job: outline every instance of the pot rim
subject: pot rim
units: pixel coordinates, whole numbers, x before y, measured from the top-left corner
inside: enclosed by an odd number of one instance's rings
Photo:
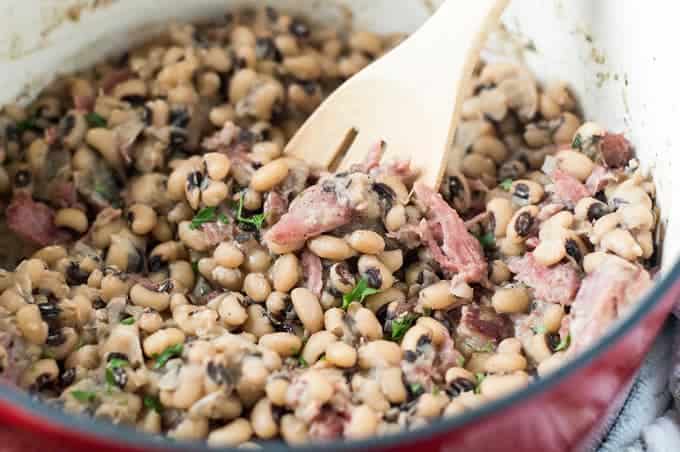
[[[680,258],[675,260],[670,270],[658,280],[628,316],[612,328],[590,348],[550,375],[535,382],[523,389],[452,418],[439,418],[428,425],[414,430],[404,430],[397,433],[362,440],[338,441],[323,443],[323,447],[339,451],[362,451],[372,448],[411,444],[480,420],[508,407],[525,401],[553,387],[572,374],[585,367],[617,342],[661,302],[674,285],[680,282]],[[41,433],[60,435],[109,445],[191,452],[235,451],[242,449],[209,447],[203,442],[181,442],[87,417],[67,414],[60,409],[35,400],[27,393],[12,386],[0,384],[0,412],[12,413],[13,422],[28,422]],[[279,441],[265,442],[269,452],[298,451],[318,451],[319,443],[291,446]]]

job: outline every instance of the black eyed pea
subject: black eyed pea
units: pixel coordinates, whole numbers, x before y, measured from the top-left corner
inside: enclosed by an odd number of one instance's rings
[[[216,73],[211,71],[209,72],[205,72],[199,75],[197,82],[198,88],[198,94],[202,97],[214,97],[219,93],[220,89],[221,81],[219,75]]]
[[[537,216],[539,212],[539,207],[532,205],[528,205],[518,210],[513,216],[506,229],[506,239],[513,243],[521,243],[527,238],[533,229],[537,221]]]
[[[304,409],[308,404],[313,403],[321,406],[330,400],[335,390],[324,374],[314,369],[309,369],[296,379],[288,389],[287,396],[287,401],[289,405],[299,407]]]
[[[117,84],[114,88],[112,93],[115,98],[125,100],[125,98],[129,96],[140,97],[146,97],[148,92],[146,84],[143,80],[139,79],[130,79]]]
[[[137,322],[140,329],[141,330],[148,334],[151,334],[156,332],[162,327],[163,323],[163,319],[161,315],[156,312],[143,312],[140,316]]]
[[[249,251],[246,256],[244,264],[245,271],[251,272],[266,273],[269,269],[272,262],[272,258],[269,253],[265,250],[261,248],[257,247]]]
[[[51,246],[47,246],[42,248],[33,254],[32,259],[36,259],[45,263],[48,267],[52,267],[57,262],[61,259],[67,257],[67,251],[63,246],[59,245],[53,245]]]
[[[368,230],[356,230],[349,236],[348,241],[350,246],[360,253],[372,255],[376,255],[383,252],[385,248],[385,243],[383,238],[376,232]]]
[[[324,319],[324,314],[318,299],[311,291],[305,288],[296,288],[291,293],[291,297],[294,309],[298,317],[308,332],[314,333],[323,329]]]
[[[617,210],[620,215],[621,222],[628,230],[649,230],[654,228],[655,220],[651,210],[640,204],[631,204],[627,205],[624,205]]]
[[[150,262],[156,260],[159,264],[172,262],[181,259],[186,259],[188,256],[185,246],[179,241],[167,241],[157,245],[151,252],[149,258]]]
[[[221,242],[213,252],[213,257],[216,263],[220,266],[227,268],[235,269],[242,265],[245,259],[243,252],[233,244],[228,242]]]
[[[279,292],[286,293],[293,289],[297,284],[301,277],[301,273],[299,260],[295,254],[289,253],[277,258],[270,271],[274,289]]]
[[[99,269],[94,269],[90,274],[88,278],[87,283],[88,287],[94,288],[97,289],[101,288],[101,282],[104,276],[103,272]]]
[[[571,144],[575,133],[581,125],[581,120],[575,115],[569,112],[563,112],[560,118],[560,125],[554,133],[552,138],[555,144],[562,145]]]
[[[529,376],[523,371],[518,371],[513,373],[505,375],[489,375],[480,383],[480,391],[482,395],[488,398],[493,399],[502,397],[526,386],[529,384]]]
[[[325,352],[325,358],[330,364],[340,368],[351,368],[356,364],[357,358],[357,352],[355,348],[341,341],[336,341],[327,345]]]
[[[191,265],[188,261],[180,260],[181,261],[176,261],[169,264],[169,277],[174,283],[175,288],[179,290],[188,290],[194,287],[195,281],[195,274]]]
[[[29,368],[22,373],[20,377],[20,386],[27,389],[31,387],[41,388],[45,385],[50,383],[57,382],[59,375],[59,368],[55,359],[41,359],[32,364]]]
[[[173,309],[173,318],[180,329],[185,333],[191,335],[195,335],[199,332],[203,333],[212,330],[217,324],[218,313],[204,306],[203,307],[188,305],[180,305]]]
[[[612,191],[610,196],[608,192],[608,197],[615,205],[620,204],[628,204],[630,205],[639,204],[650,210],[652,209],[652,202],[650,197],[642,187],[636,184],[637,181],[633,178],[621,184]]]
[[[575,219],[581,221],[589,221],[591,222],[596,221],[609,212],[607,205],[596,199],[591,197],[582,198],[575,206],[574,215]]]
[[[440,416],[449,401],[448,397],[441,393],[437,395],[430,393],[424,393],[419,398],[416,407],[415,416],[425,419],[433,419]]]
[[[212,152],[204,154],[203,159],[208,176],[215,181],[220,181],[227,177],[230,171],[231,165],[230,159],[223,153]]]
[[[249,273],[244,277],[243,290],[253,301],[263,304],[271,292],[271,287],[267,278],[261,273]]]
[[[431,332],[432,343],[437,346],[441,345],[448,338],[449,334],[447,329],[442,323],[435,319],[431,317],[420,317],[416,322],[416,324],[424,327]]]
[[[322,96],[322,91],[317,86],[309,84],[303,86],[302,84],[294,83],[288,86],[287,98],[290,106],[295,110],[305,113],[311,113],[316,109],[323,99]],[[324,63],[322,59],[321,63],[323,68]]]
[[[485,364],[488,359],[493,355],[491,353],[481,352],[474,352],[469,358],[465,364],[466,369],[473,373],[483,373],[485,368]]]
[[[72,352],[66,359],[64,365],[66,369],[72,368],[74,369],[79,367],[91,370],[97,368],[100,362],[99,350],[97,345],[84,345]]]
[[[334,289],[344,294],[351,292],[356,284],[356,278],[351,272],[347,263],[345,262],[339,262],[332,265],[329,272],[329,277],[331,285]]]
[[[444,410],[443,415],[447,417],[453,417],[461,415],[466,409],[464,405],[460,401],[456,400],[451,400],[447,405]]]
[[[345,437],[352,439],[359,439],[373,436],[377,432],[379,421],[378,414],[371,408],[367,405],[360,405],[352,409],[351,418],[344,431]]]
[[[251,179],[250,186],[253,189],[260,192],[265,192],[271,190],[283,181],[288,176],[289,168],[286,159],[277,159],[266,164],[257,170],[256,170]]]
[[[521,242],[514,241],[506,237],[507,238],[500,239],[497,243],[500,253],[504,255],[509,257],[522,255],[525,251],[525,243]]]
[[[221,321],[225,323],[228,327],[233,327],[243,325],[246,321],[248,317],[248,314],[245,307],[245,298],[240,294],[233,292],[220,297],[221,298],[219,302],[218,311]]]
[[[251,412],[250,421],[254,432],[257,437],[263,439],[273,439],[278,433],[278,425],[272,413],[272,403],[266,398],[262,398],[256,403]]]
[[[290,384],[287,379],[274,377],[270,377],[265,387],[265,392],[268,398],[272,404],[280,407],[286,405],[286,396],[288,388]]]
[[[643,230],[634,233],[634,237],[639,245],[643,252],[641,257],[645,259],[649,259],[653,255],[654,249],[654,241],[652,231],[648,230]]]
[[[550,240],[555,239],[564,240],[569,235],[567,230],[572,227],[574,220],[574,215],[570,212],[564,210],[553,215],[542,223],[540,227],[539,234],[540,240]]]
[[[581,152],[570,150],[562,150],[557,153],[556,157],[559,167],[568,174],[582,182],[585,182],[592,172],[594,168],[594,164],[593,161]]]
[[[101,283],[101,296],[105,301],[109,301],[114,298],[122,296],[127,296],[131,286],[131,281],[123,280],[117,274],[108,274],[103,277]]]
[[[288,304],[290,299],[288,295],[284,293],[275,291],[270,294],[265,303],[266,308],[269,313],[277,316],[283,313],[286,308]]]
[[[405,402],[408,396],[408,394],[404,385],[402,371],[399,367],[386,368],[380,372],[379,382],[380,382],[381,391],[389,402],[393,404],[399,404]]]
[[[544,190],[542,185],[534,181],[526,179],[521,179],[513,182],[511,188],[511,192],[514,201],[521,205],[532,204],[537,204],[544,198]]]
[[[272,141],[266,141],[264,142],[259,142],[254,145],[253,146],[251,155],[254,160],[264,165],[269,163],[281,156],[282,152],[281,146],[277,143]]]
[[[340,76],[344,78],[348,78],[360,71],[368,65],[370,61],[363,53],[357,52],[352,52],[348,57],[344,57],[339,59],[338,64],[338,69]]]
[[[503,373],[501,374],[509,373],[526,369],[527,365],[526,359],[520,353],[498,353],[491,356],[485,363],[485,371],[491,373]]]
[[[143,342],[143,349],[146,356],[151,357],[160,354],[169,347],[184,343],[186,336],[179,328],[166,328],[165,329],[159,330],[145,338]]]
[[[384,220],[384,224],[387,230],[391,232],[394,232],[401,228],[406,222],[406,213],[404,205],[398,204],[390,209],[386,215]]]
[[[392,273],[377,257],[369,255],[362,255],[359,259],[357,265],[361,276],[366,279],[368,286],[380,290],[385,290],[391,288],[394,284],[394,277]]]
[[[491,119],[495,121],[502,121],[507,114],[508,110],[507,99],[501,90],[497,89],[491,89],[489,90],[484,90],[477,96],[479,99],[479,105],[480,117],[483,117]]]
[[[495,177],[496,173],[496,165],[493,159],[477,153],[470,153],[463,158],[462,165],[462,171],[465,176],[469,178],[480,178],[485,175],[488,176]]]
[[[221,128],[228,122],[234,120],[236,116],[235,111],[232,105],[228,104],[224,104],[215,107],[210,110],[209,117],[211,123],[216,127]]]
[[[157,221],[157,215],[154,209],[149,206],[141,204],[133,204],[128,210],[128,218],[132,232],[138,235],[145,235],[151,232],[156,225]]]
[[[365,31],[357,31],[352,33],[349,39],[349,47],[353,50],[366,53],[374,57],[380,56],[383,50],[383,45],[380,37],[373,33]]]
[[[179,202],[185,200],[185,189],[188,176],[193,173],[200,172],[202,163],[200,157],[194,157],[180,162],[170,174],[167,180],[167,195],[170,200]]]
[[[565,360],[565,352],[560,351],[554,354],[550,357],[543,361],[538,365],[537,370],[539,376],[544,377],[557,370],[562,366]]]
[[[493,198],[487,205],[486,210],[493,215],[494,233],[495,237],[505,237],[507,227],[513,215],[513,208],[512,203],[510,200],[503,198]]]
[[[490,268],[490,279],[494,284],[498,285],[502,284],[506,282],[510,279],[511,275],[510,271],[507,265],[501,260],[496,260],[492,261]]]
[[[602,248],[630,261],[634,261],[643,255],[643,251],[641,247],[633,237],[629,231],[617,228],[608,232],[602,237],[600,244]]]
[[[63,327],[59,333],[63,342],[56,346],[51,346],[45,347],[46,353],[58,360],[63,360],[77,347],[79,336],[75,329],[70,327]],[[48,335],[47,343],[49,344],[51,335]]]
[[[152,231],[152,235],[155,240],[162,243],[167,242],[173,240],[174,232],[169,222],[166,218],[160,218]]]
[[[404,260],[403,253],[402,249],[395,249],[397,250],[383,251],[377,255],[378,259],[386,266],[389,271],[394,273],[402,268]]]
[[[172,407],[180,409],[188,409],[204,395],[203,379],[205,374],[204,370],[201,366],[190,364],[186,364],[181,367],[179,371],[179,383],[175,391],[161,390],[160,395],[160,399],[164,406]]]
[[[177,233],[182,244],[195,251],[202,252],[208,251],[212,246],[201,229],[191,229],[191,221],[182,221],[178,226]]]
[[[281,419],[280,431],[282,436],[286,443],[293,445],[295,445],[307,443],[308,439],[308,429],[304,422],[292,414],[286,414]]]
[[[416,352],[419,343],[422,343],[422,341],[431,342],[433,337],[432,331],[421,324],[420,325],[416,324],[409,329],[404,336],[401,343],[401,348],[403,352],[410,351]]]
[[[19,293],[18,289],[14,287],[11,287],[4,290],[0,296],[0,307],[4,308],[8,313],[13,314],[17,312],[24,307],[28,306],[23,296]],[[32,314],[29,314],[27,310],[25,314],[28,318],[32,318]]]
[[[148,410],[136,424],[136,428],[146,433],[155,434],[160,434],[161,430],[161,418],[160,414],[153,410]]]
[[[123,163],[121,155],[118,149],[117,140],[117,136],[113,130],[102,128],[89,129],[85,139],[88,144],[99,152],[104,159],[114,168],[122,168]]]
[[[522,345],[518,338],[510,337],[512,338],[507,338],[503,340],[498,344],[497,349],[497,353],[506,353],[517,354],[521,353]]]
[[[404,292],[396,287],[391,288],[367,297],[364,304],[367,308],[376,313],[385,305],[394,302],[401,303],[407,298]]]
[[[284,58],[282,65],[285,70],[300,80],[315,80],[321,77],[321,67],[319,59],[316,55],[310,53],[302,55]]]
[[[130,290],[130,298],[133,303],[138,306],[147,307],[151,308],[159,312],[162,312],[168,308],[170,303],[170,294],[166,292],[153,290],[143,286],[142,284],[136,283]]]
[[[543,334],[535,334],[528,340],[525,349],[526,355],[535,363],[540,363],[548,359],[552,356],[552,352],[546,341],[546,336]]]
[[[206,438],[210,430],[209,427],[209,423],[208,419],[201,417],[186,417],[175,427],[168,431],[167,436],[175,440],[183,440],[187,441],[192,440],[202,440]]]
[[[451,281],[440,281],[427,287],[420,291],[418,303],[423,307],[436,310],[445,309],[452,307],[456,303],[456,299],[451,292]]]
[[[38,306],[34,304],[22,306],[16,313],[16,318],[17,326],[21,332],[22,336],[31,343],[37,345],[43,345],[48,335],[48,325],[42,320]]]
[[[587,274],[591,273],[601,266],[611,255],[605,252],[601,251],[595,251],[584,256],[583,265],[584,270]]]
[[[339,308],[332,308],[324,312],[324,328],[338,337],[343,337],[345,330],[345,323],[344,321],[345,311]]]
[[[73,208],[65,208],[57,211],[54,218],[54,224],[59,227],[64,227],[80,233],[83,233],[87,231],[89,225],[87,217],[82,210]]]
[[[492,136],[481,136],[476,140],[472,146],[472,152],[480,154],[489,157],[499,164],[506,160],[508,153],[506,145],[499,138]]]
[[[359,347],[358,352],[358,363],[360,368],[365,369],[391,367],[398,367],[402,356],[402,350],[399,345],[393,342],[385,340],[378,340],[369,342]]]
[[[228,185],[221,181],[210,180],[208,185],[202,190],[201,195],[201,201],[205,206],[212,207],[216,207],[222,203],[227,197],[229,193],[229,189]]]
[[[351,314],[354,320],[354,324],[359,334],[363,337],[369,340],[373,340],[382,339],[383,335],[382,326],[374,314],[371,310],[360,306],[358,308],[354,308],[357,304],[353,302],[349,309],[350,310],[355,309]]]
[[[255,84],[257,82],[258,76],[254,70],[246,68],[247,69],[242,69],[236,72],[229,83],[229,98],[232,103],[235,104],[246,97],[248,93]]]
[[[322,258],[337,261],[343,261],[348,259],[356,254],[355,252],[346,241],[340,238],[328,235],[321,235],[308,241],[308,247],[313,253]]]
[[[566,257],[565,241],[561,239],[548,239],[541,241],[532,253],[537,262],[542,265],[548,267],[556,264]]]
[[[259,338],[258,344],[274,351],[284,358],[298,354],[302,348],[302,342],[300,338],[294,334],[282,332],[278,332],[276,333],[271,333],[263,335]]]
[[[242,326],[243,330],[254,335],[259,338],[272,333],[274,329],[265,311],[264,307],[258,304],[251,304],[246,308],[248,315],[246,322]]]
[[[175,309],[180,306],[187,305],[189,304],[189,301],[185,295],[181,293],[173,293],[170,298],[170,308],[173,313]]]
[[[462,394],[454,400],[458,401],[460,403],[464,406],[466,410],[475,409],[480,407],[489,401],[487,397],[482,394],[477,394],[471,391],[469,391]]]
[[[529,147],[533,149],[538,149],[546,146],[551,144],[552,142],[550,131],[548,128],[539,126],[535,123],[527,124],[523,137]]]
[[[565,314],[564,308],[561,304],[548,304],[544,307],[541,320],[542,322],[542,326],[550,333],[554,333],[558,332],[561,326],[562,320]]]
[[[305,361],[310,366],[317,362],[322,355],[327,352],[327,347],[339,340],[332,332],[322,330],[311,335],[305,344],[301,355]]]
[[[241,366],[241,376],[237,388],[239,393],[248,392],[263,392],[269,375],[269,371],[261,358],[254,356],[247,356],[243,358]]]
[[[452,367],[447,370],[445,374],[445,383],[449,384],[458,379],[463,379],[468,380],[472,382],[476,381],[475,375],[471,372],[461,367]]]

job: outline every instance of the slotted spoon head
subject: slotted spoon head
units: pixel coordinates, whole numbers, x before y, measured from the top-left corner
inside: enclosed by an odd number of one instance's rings
[[[447,0],[423,27],[397,47],[347,81],[326,99],[298,131],[288,144],[284,152],[322,168],[343,170],[364,160],[369,149],[381,140],[386,143],[382,162],[398,160],[410,161],[412,168],[419,172],[419,181],[436,188],[443,174],[447,157],[459,118],[464,89],[469,83],[482,46],[489,32],[497,23],[509,0]]]

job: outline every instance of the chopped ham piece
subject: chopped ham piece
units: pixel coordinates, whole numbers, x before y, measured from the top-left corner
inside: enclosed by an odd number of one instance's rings
[[[81,112],[88,112],[93,108],[94,104],[94,100],[91,96],[77,95],[73,95],[73,101],[75,109]]]
[[[101,82],[100,87],[106,94],[110,93],[113,88],[120,83],[127,80],[131,78],[133,74],[131,70],[127,68],[116,70],[109,72],[105,78]]]
[[[380,141],[371,147],[364,160],[361,164],[354,166],[353,165],[353,169],[361,172],[368,173],[375,169],[380,167],[380,162],[384,154],[386,142]]]
[[[268,224],[274,224],[285,214],[288,209],[288,200],[276,191],[270,191],[265,200],[263,210]]]
[[[462,306],[460,321],[456,328],[456,343],[468,349],[475,351],[479,351],[487,349],[490,343],[496,344],[502,340],[513,335],[514,330],[512,322],[506,315],[496,313],[493,309],[479,306],[475,304]]]
[[[604,161],[607,166],[611,168],[620,168],[625,167],[633,155],[632,144],[621,134],[606,133],[601,139],[600,144],[600,150]]]
[[[53,187],[54,191],[52,199],[54,203],[58,206],[63,208],[76,206],[78,204],[78,200],[76,188],[74,182],[62,181],[57,184]]]
[[[624,314],[629,307],[638,300],[643,293],[651,284],[651,279],[649,273],[641,267],[630,263],[618,257],[611,255],[597,269],[585,278],[572,305],[567,325],[571,336],[570,354],[576,353],[586,348],[600,338],[613,323]]]
[[[448,369],[452,367],[460,366],[461,360],[463,357],[462,353],[455,348],[455,344],[453,339],[449,333],[448,330],[444,329],[444,339],[439,348],[437,354],[437,367],[444,375]]]
[[[225,148],[229,146],[237,136],[239,129],[233,122],[230,121],[225,123],[225,124],[221,130],[217,132],[212,136],[203,140],[202,145],[206,150],[217,150],[221,148]]]
[[[43,203],[34,201],[28,194],[22,194],[15,196],[5,212],[8,227],[16,234],[23,239],[42,246],[63,242],[69,238],[68,234],[58,229],[54,223],[54,212],[50,207]]]
[[[57,140],[59,135],[57,127],[50,127],[44,130],[44,138],[46,145],[50,145],[54,144]]]
[[[559,169],[555,169],[550,175],[554,181],[553,188],[555,197],[567,205],[571,207],[575,206],[581,199],[589,196],[589,193],[585,186],[577,179],[565,172]]]
[[[322,263],[320,258],[315,254],[306,249],[302,252],[301,261],[305,283],[305,287],[320,298],[323,287],[322,274]]]
[[[201,227],[206,243],[210,246],[214,246],[219,244],[224,241],[232,238],[234,234],[234,227],[230,224],[225,224],[220,221],[215,222],[204,223]]]
[[[325,441],[341,438],[343,434],[346,422],[349,421],[343,413],[339,413],[335,410],[328,408],[323,408],[317,417],[316,417],[310,422],[309,433],[310,437],[316,440]]]
[[[487,264],[481,245],[477,239],[469,233],[464,223],[455,210],[451,208],[437,192],[421,184],[417,184],[414,189],[421,203],[429,208],[430,221],[422,220],[420,227],[420,232],[423,239],[428,245],[435,259],[446,272],[456,273],[465,282],[479,282],[486,276]],[[439,227],[441,231],[441,245],[436,241],[434,232]]]
[[[566,305],[570,304],[579,288],[580,282],[579,276],[576,270],[569,264],[561,264],[550,267],[546,267],[538,263],[530,252],[523,256],[511,258],[508,263],[509,269],[515,274],[515,278],[533,289],[535,298],[545,301],[554,303],[558,303]]]
[[[265,240],[282,245],[290,245],[301,242],[344,225],[351,221],[354,210],[349,203],[339,200],[336,192],[332,190],[327,190],[323,184],[317,184],[305,190],[291,203],[289,211],[265,234]]]
[[[593,170],[591,174],[586,181],[585,185],[590,195],[594,195],[606,187],[609,182],[615,180],[615,176],[608,170],[600,165],[596,165]]]

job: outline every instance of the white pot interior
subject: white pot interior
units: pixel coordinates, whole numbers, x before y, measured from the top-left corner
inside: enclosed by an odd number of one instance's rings
[[[662,266],[667,269],[680,252],[680,235],[670,233],[680,222],[680,209],[672,209],[673,194],[680,192],[680,178],[675,176],[680,168],[680,155],[674,151],[680,144],[674,122],[680,107],[680,96],[674,95],[676,59],[674,44],[680,36],[673,9],[680,8],[658,0],[643,2],[631,0],[514,0],[503,18],[507,32],[499,34],[491,45],[494,54],[505,53],[523,57],[541,80],[567,80],[580,99],[586,118],[595,120],[613,131],[624,131],[635,145],[644,167],[652,171],[658,185],[658,196],[666,231]],[[350,21],[356,26],[382,32],[412,31],[422,23],[440,1],[435,0],[279,0],[266,2],[253,0],[5,0],[0,8],[0,105],[17,100],[27,101],[58,73],[71,71],[94,63],[106,54],[124,49],[152,34],[171,19],[186,21],[195,19],[217,17],[230,9],[243,5],[271,4],[279,8],[300,11],[321,21],[339,24]],[[517,48],[529,48],[518,53]]]

